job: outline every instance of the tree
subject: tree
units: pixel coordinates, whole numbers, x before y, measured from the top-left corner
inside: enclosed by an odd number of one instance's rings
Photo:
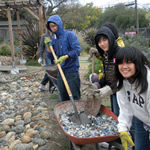
[[[145,18],[149,21],[149,26],[150,24],[150,11],[145,14]]]
[[[93,3],[89,3],[84,6],[79,5],[79,4],[70,5],[67,7],[59,7],[57,11],[55,12],[57,13],[61,16],[65,26],[65,28],[69,29],[73,29],[82,30],[92,27],[95,27],[97,21],[98,21],[101,14],[101,8],[99,8],[93,7]]]
[[[97,27],[100,27],[103,23],[107,22],[111,22],[113,23],[119,28],[124,30],[128,28],[135,27],[136,27],[136,19],[135,8],[130,7],[132,8],[130,8],[123,5],[125,4],[118,4],[112,7],[106,8],[106,10],[104,11],[97,24]],[[148,23],[148,22],[145,17],[146,11],[143,9],[138,9],[139,23],[139,27],[147,27]]]
[[[65,3],[65,5],[69,3],[73,3],[74,1],[78,1],[76,0],[42,0],[44,4],[45,3],[47,7],[47,14],[50,14],[56,9],[62,5],[64,5]]]

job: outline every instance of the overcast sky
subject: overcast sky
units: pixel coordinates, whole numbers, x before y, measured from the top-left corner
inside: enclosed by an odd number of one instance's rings
[[[87,3],[93,2],[94,6],[101,7],[102,8],[109,7],[110,5],[110,7],[118,3],[123,3],[127,4],[133,2],[135,2],[135,0],[79,0],[80,3],[84,5]],[[150,0],[137,0],[138,7],[141,7],[148,8],[146,7],[150,8]]]

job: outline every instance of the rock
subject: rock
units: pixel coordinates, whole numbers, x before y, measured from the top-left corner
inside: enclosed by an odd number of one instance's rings
[[[38,146],[42,146],[46,144],[46,143],[43,139],[39,138],[35,138],[31,141],[34,143],[40,145]]]
[[[14,119],[8,118],[9,119],[5,119],[2,123],[4,125],[10,125],[8,126],[14,125]]]
[[[31,138],[27,135],[24,135],[22,138],[22,143],[27,143],[31,142]]]
[[[10,142],[9,149],[12,150],[13,150],[16,145],[22,142],[20,140],[17,140],[13,141],[11,144]]]
[[[6,133],[7,132],[10,130],[10,126],[8,125],[3,125],[3,129]]]
[[[31,119],[32,113],[30,112],[26,112],[25,114],[24,112],[23,118],[30,117]]]
[[[14,129],[17,134],[22,133],[24,130],[24,126],[22,125],[17,125]]]
[[[5,140],[8,141],[11,137],[15,135],[15,132],[8,132],[6,136],[5,135]]]
[[[50,135],[52,134],[46,131],[44,131],[40,133],[40,137],[43,139],[50,139],[52,135]]]
[[[33,129],[28,129],[26,132],[26,136],[27,134],[30,138],[31,137],[37,133],[38,131]]]
[[[11,150],[33,150],[33,143],[25,144],[20,143],[22,144],[18,144]]]
[[[6,140],[2,139],[0,141],[0,145],[3,146],[8,146],[8,142]]]
[[[5,131],[1,131],[0,134],[0,138],[4,137],[6,134],[6,132]]]

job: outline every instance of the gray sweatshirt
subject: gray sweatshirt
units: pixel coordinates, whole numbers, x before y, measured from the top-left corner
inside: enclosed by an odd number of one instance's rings
[[[147,75],[148,87],[147,91],[141,94],[139,94],[140,89],[138,87],[136,90],[135,85],[135,83],[131,84],[125,79],[123,82],[123,86],[120,91],[117,92],[117,98],[120,110],[120,113],[118,119],[119,122],[118,127],[119,132],[125,131],[129,131],[130,127],[131,127],[132,121],[133,116],[137,117],[140,120],[145,124],[149,126],[150,126],[150,69],[147,69]]]

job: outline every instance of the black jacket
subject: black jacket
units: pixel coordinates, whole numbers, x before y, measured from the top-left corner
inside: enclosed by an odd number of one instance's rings
[[[103,58],[104,70],[104,78],[100,81],[101,87],[106,86],[104,85],[108,85],[113,89],[116,84],[114,83],[116,83],[115,78],[115,64],[116,54],[120,47],[117,45],[115,37],[112,32],[108,27],[104,26],[102,26],[97,32],[95,38],[96,47],[98,50],[100,54]],[[102,34],[103,35],[107,37],[109,41],[109,49],[107,55],[107,57],[104,53],[104,52],[98,45],[99,38]]]

